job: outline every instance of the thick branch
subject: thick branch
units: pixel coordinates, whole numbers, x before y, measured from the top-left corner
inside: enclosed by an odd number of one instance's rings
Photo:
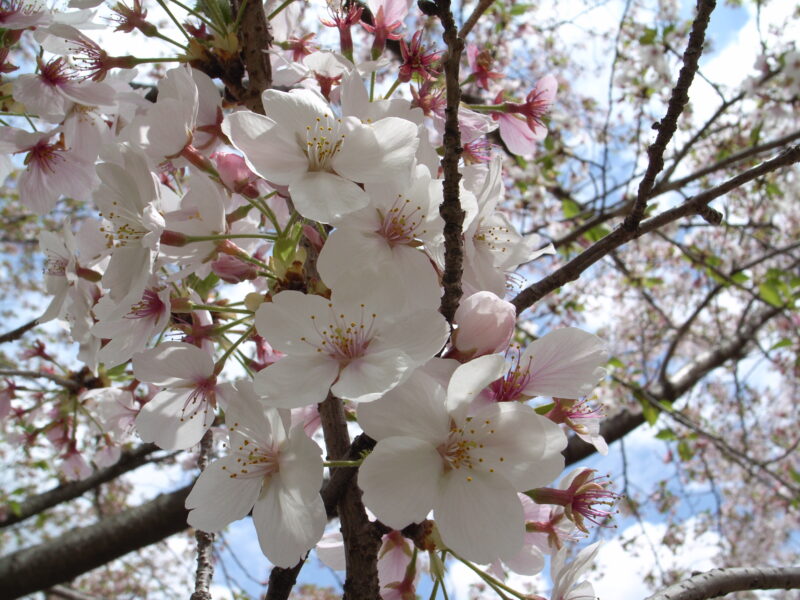
[[[771,308],[756,314],[742,327],[738,329],[735,336],[721,343],[712,349],[703,353],[658,384],[654,384],[645,390],[651,397],[670,403],[686,393],[710,372],[724,364],[728,360],[742,356],[746,351],[748,346],[756,337],[757,332],[771,319],[780,313],[780,308]],[[644,413],[625,410],[603,421],[600,432],[608,443],[619,440],[645,422]],[[596,449],[576,436],[572,436],[564,453],[567,466],[594,454]]]
[[[25,499],[16,511],[7,510],[5,520],[0,523],[0,529],[17,523],[59,504],[76,498],[88,491],[144,464],[148,461],[148,456],[158,449],[154,444],[145,444],[133,450],[123,452],[116,464],[96,472],[84,480],[76,481],[64,484],[42,493]]]
[[[72,391],[76,391],[81,387],[76,381],[60,376],[56,374],[36,371],[19,370],[9,369],[0,369],[0,376],[11,377],[21,377],[33,379],[42,378],[47,379],[59,385]]]
[[[0,559],[0,597],[9,600],[71,580],[83,573],[107,563],[130,552],[159,541],[186,528],[187,509],[183,506],[192,484],[169,494],[163,494],[145,504],[106,518],[94,525],[72,530],[53,540],[21,550]]]
[[[195,578],[195,590],[189,600],[213,600],[209,590],[214,573],[213,552],[214,533],[199,530],[195,531],[197,562]],[[198,459],[198,468],[201,474],[207,467],[213,442],[212,430],[207,430],[201,441]]]
[[[569,282],[577,280],[586,269],[620,246],[649,232],[660,228],[683,217],[696,214],[711,201],[761,176],[800,161],[800,146],[792,146],[776,157],[746,171],[717,186],[690,198],[677,207],[665,211],[645,221],[634,231],[619,227],[611,233],[594,244],[554,272],[521,292],[511,302],[516,306],[518,314],[551,292]]]
[[[345,549],[346,565],[346,575],[343,600],[373,600],[379,597],[379,586],[377,568],[377,554],[380,542],[380,535],[370,522],[361,499],[361,492],[357,485],[357,476],[351,476],[338,502],[337,507]],[[318,406],[329,459],[343,459],[349,454],[350,442],[342,401],[330,394],[327,399]],[[334,475],[342,468],[333,469]]]
[[[800,566],[772,568],[768,567],[752,567],[716,569],[693,576],[687,580],[671,586],[666,589],[651,596],[646,600],[704,600],[719,597],[733,592],[759,589],[763,590],[772,589],[800,589]]]
[[[443,62],[444,66],[446,86],[446,111],[445,128],[443,137],[444,153],[441,163],[444,177],[443,184],[443,201],[440,207],[440,214],[444,222],[445,254],[445,264],[442,282],[444,291],[441,302],[440,311],[451,324],[462,295],[461,281],[463,270],[463,249],[462,228],[465,214],[461,207],[459,196],[459,184],[461,177],[458,168],[459,161],[462,151],[460,133],[458,125],[458,113],[461,95],[459,81],[460,58],[464,48],[463,39],[459,37],[450,6],[450,0],[438,0],[436,3],[438,15],[444,28],[443,38],[448,50]]]
[[[677,121],[689,99],[688,92],[698,68],[698,63],[702,53],[706,30],[712,12],[716,5],[715,0],[698,0],[697,12],[683,57],[683,64],[676,84],[672,91],[665,117],[653,126],[659,130],[655,141],[647,150],[649,162],[644,176],[638,188],[636,200],[632,210],[623,223],[623,228],[632,231],[636,229],[644,216],[648,198],[650,197],[657,176],[664,166],[663,156],[667,145],[677,129]]]
[[[240,98],[249,109],[260,114],[264,114],[264,110],[261,100],[261,93],[272,86],[272,74],[269,54],[265,52],[271,45],[273,40],[270,28],[266,16],[262,0],[233,0],[233,6],[236,13],[242,11],[242,19],[237,33],[241,50],[241,54],[246,67],[249,79],[247,94],[244,98]]]

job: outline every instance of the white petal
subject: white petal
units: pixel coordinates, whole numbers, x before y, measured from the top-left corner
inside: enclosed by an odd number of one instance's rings
[[[419,139],[417,135],[418,130],[416,125],[404,119],[393,117],[388,117],[369,125],[358,124],[349,132],[340,152],[333,159],[332,164],[336,172],[349,179],[362,183],[384,183],[388,180],[409,181]]]
[[[199,379],[209,378],[214,372],[214,363],[212,358],[208,353],[193,345],[181,342],[165,342],[150,350],[136,354],[133,358],[134,375],[140,380],[162,386],[168,386],[185,383],[194,383]]]
[[[183,416],[183,407],[188,398],[189,390],[182,389],[177,391],[167,390],[161,392],[143,406],[135,422],[136,429],[143,441],[152,442],[164,449],[171,450],[186,449],[198,443],[213,422],[215,415],[214,409],[205,402],[187,417]]]
[[[297,144],[276,134],[276,125],[273,120],[247,111],[240,111],[227,116],[223,122],[222,128],[235,147],[242,152],[249,167],[256,173],[280,185],[287,185],[307,172],[308,168],[308,159]]]
[[[478,471],[456,469],[446,474],[442,486],[442,494],[434,509],[434,517],[445,544],[464,558],[483,564],[489,563],[495,560],[513,557],[522,549],[524,538],[524,520],[522,506],[513,488],[502,478]]]
[[[395,529],[401,529],[407,525],[424,520],[434,505],[443,468],[442,459],[435,447],[425,441],[409,437],[393,437],[381,441],[360,467],[358,475],[358,483],[363,492],[363,502],[383,523]]]
[[[369,197],[358,185],[337,175],[322,171],[308,173],[289,184],[289,192],[297,210],[303,217],[324,223],[331,223],[339,220],[342,216],[363,208],[369,203]]]
[[[567,439],[560,427],[541,415],[528,405],[514,402],[493,403],[472,416],[471,424],[475,426],[475,433],[471,439],[481,446],[472,451],[474,457],[483,459],[482,464],[500,473],[520,492],[550,484],[564,468],[564,459],[560,452],[566,447]]]
[[[494,354],[483,356],[457,367],[450,380],[447,390],[447,404],[450,411],[462,410],[470,404],[477,394],[492,382],[501,377],[506,367],[505,358],[501,355]]]
[[[317,354],[316,347],[309,344],[319,341],[318,326],[323,328],[330,313],[329,301],[319,296],[303,294],[296,291],[284,291],[274,296],[273,302],[261,304],[256,313],[255,319],[257,332],[267,339],[273,348],[295,356],[313,356]]]
[[[318,444],[306,436],[301,425],[291,429],[287,442],[280,449],[280,472],[282,481],[287,488],[292,490],[302,497],[312,498],[319,493],[322,483],[323,476],[322,451]]]
[[[394,436],[411,436],[427,441],[435,447],[447,440],[451,420],[445,408],[444,389],[431,377],[417,370],[409,379],[374,402],[363,404],[358,407],[358,419],[361,426],[368,435],[379,441]]]
[[[337,397],[358,402],[369,402],[377,399],[402,381],[415,364],[403,352],[395,350],[387,350],[379,353],[369,353],[363,357],[350,362],[340,373],[338,381],[332,386],[331,390]]]
[[[522,367],[530,360],[528,372],[531,379],[522,392],[529,396],[553,396],[570,399],[576,399],[589,393],[606,372],[602,367],[607,361],[608,355],[602,340],[596,336],[576,328],[570,327],[555,330],[529,345],[520,361]]]
[[[435,355],[444,345],[449,335],[449,326],[443,316],[437,310],[427,309],[417,311],[386,322],[382,327],[377,341],[380,347],[375,350],[381,350],[393,347],[401,350],[418,363],[424,362]]]
[[[327,355],[308,357],[298,357],[288,356],[257,373],[255,377],[255,387],[257,392],[265,396],[268,405],[279,408],[296,408],[321,402],[326,398],[327,394],[339,371],[339,365]]]
[[[253,519],[262,551],[274,565],[286,568],[294,566],[319,540],[323,534],[326,521],[325,510],[321,499],[318,494],[313,498],[305,498],[296,495],[282,484],[280,473],[271,478],[261,498],[257,501],[253,510]]]
[[[238,467],[235,456],[227,456],[208,465],[196,482],[186,501],[186,508],[190,510],[187,521],[191,526],[206,532],[219,531],[230,523],[246,516],[252,508],[260,493],[262,482],[261,478],[238,478],[230,476]]]

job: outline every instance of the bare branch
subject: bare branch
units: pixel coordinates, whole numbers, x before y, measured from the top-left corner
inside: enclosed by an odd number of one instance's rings
[[[197,560],[197,566],[195,578],[195,589],[189,600],[212,600],[209,587],[213,578],[214,569],[213,564],[213,551],[214,533],[197,530],[195,532]],[[206,469],[213,441],[213,433],[209,428],[204,435],[200,443],[200,449],[197,463],[201,474]]]
[[[693,576],[687,580],[672,586],[647,598],[647,600],[703,600],[720,597],[731,592],[760,589],[800,589],[800,567],[793,567],[756,567],[716,569]]]
[[[264,110],[261,100],[261,93],[272,86],[272,74],[269,54],[265,52],[270,46],[273,40],[269,24],[267,20],[262,0],[233,0],[232,5],[236,14],[241,11],[242,15],[241,22],[237,33],[241,50],[241,54],[247,70],[249,81],[245,97],[240,98],[249,109],[260,114],[264,114]]]
[[[60,376],[56,374],[36,371],[17,370],[9,369],[0,369],[0,376],[29,378],[33,379],[42,378],[47,379],[55,383],[72,391],[76,391],[81,387],[78,383],[70,379]]]
[[[18,339],[28,331],[38,325],[38,319],[34,319],[26,323],[15,329],[4,334],[0,335],[0,344],[10,342]]]
[[[494,0],[479,0],[479,2],[458,33],[458,37],[465,39],[477,23],[479,19],[494,2]]]
[[[168,494],[162,494],[150,502],[106,518],[94,525],[70,530],[59,537],[0,558],[0,597],[10,600],[69,581],[82,574],[130,552],[159,541],[186,528],[187,511],[183,505],[193,484]]]
[[[517,307],[517,315],[551,292],[565,284],[579,278],[581,273],[615,249],[630,241],[686,216],[697,214],[699,208],[706,205],[713,200],[761,176],[800,161],[800,146],[796,145],[785,150],[780,155],[746,171],[713,188],[693,196],[677,207],[665,211],[645,221],[634,231],[619,227],[551,274],[522,291],[511,302]]]
[[[84,493],[125,473],[131,471],[148,462],[149,455],[159,449],[153,444],[145,444],[133,450],[123,452],[116,464],[98,471],[85,479],[64,484],[42,493],[25,499],[16,511],[7,510],[5,519],[0,524],[0,528],[8,527],[42,512],[61,503],[77,498]]]
[[[712,12],[716,5],[716,0],[698,0],[697,13],[693,23],[678,80],[672,91],[665,117],[653,127],[659,131],[655,141],[647,150],[649,161],[645,174],[638,188],[636,200],[632,210],[623,223],[623,228],[629,231],[635,231],[644,216],[647,203],[653,189],[656,177],[664,166],[663,156],[667,145],[677,129],[677,121],[689,99],[688,92],[698,68],[698,63],[702,53],[706,30]]]
[[[445,128],[443,137],[444,153],[441,163],[444,177],[443,184],[443,201],[440,207],[440,214],[444,222],[445,254],[445,263],[442,281],[444,291],[441,301],[440,311],[451,324],[462,295],[461,279],[463,271],[463,247],[462,230],[465,213],[461,206],[459,195],[459,184],[461,176],[457,166],[462,152],[460,132],[458,125],[458,113],[461,94],[459,82],[460,59],[464,48],[464,41],[458,34],[450,6],[450,0],[437,0],[436,4],[438,16],[444,28],[443,39],[447,46],[447,55],[443,60],[446,85],[446,111]]]

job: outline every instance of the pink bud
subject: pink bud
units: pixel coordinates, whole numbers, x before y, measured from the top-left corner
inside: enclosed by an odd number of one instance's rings
[[[212,271],[223,280],[229,283],[238,283],[242,281],[255,279],[258,275],[258,270],[256,266],[246,262],[234,256],[223,254],[216,259],[211,263]]]
[[[510,303],[487,291],[480,291],[462,300],[455,314],[455,322],[458,326],[454,336],[454,344],[458,355],[453,358],[462,358],[466,360],[480,356],[504,351],[507,347],[514,332],[516,317],[515,307]]]
[[[247,166],[243,157],[229,153],[219,153],[212,154],[211,158],[214,160],[218,172],[223,183],[228,189],[236,193],[242,193],[249,197],[257,196],[258,194],[255,184],[258,178]]]

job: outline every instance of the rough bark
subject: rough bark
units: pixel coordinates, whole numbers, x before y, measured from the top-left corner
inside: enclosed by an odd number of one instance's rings
[[[169,494],[162,494],[150,502],[109,517],[94,525],[71,530],[57,538],[16,552],[0,559],[0,598],[10,600],[69,581],[82,574],[130,552],[159,541],[186,528],[187,509],[183,506],[192,484]]]
[[[716,569],[695,575],[687,580],[674,585],[647,598],[647,600],[704,600],[719,597],[737,591],[779,589],[800,589],[800,566],[775,568],[765,567],[730,568]]]

